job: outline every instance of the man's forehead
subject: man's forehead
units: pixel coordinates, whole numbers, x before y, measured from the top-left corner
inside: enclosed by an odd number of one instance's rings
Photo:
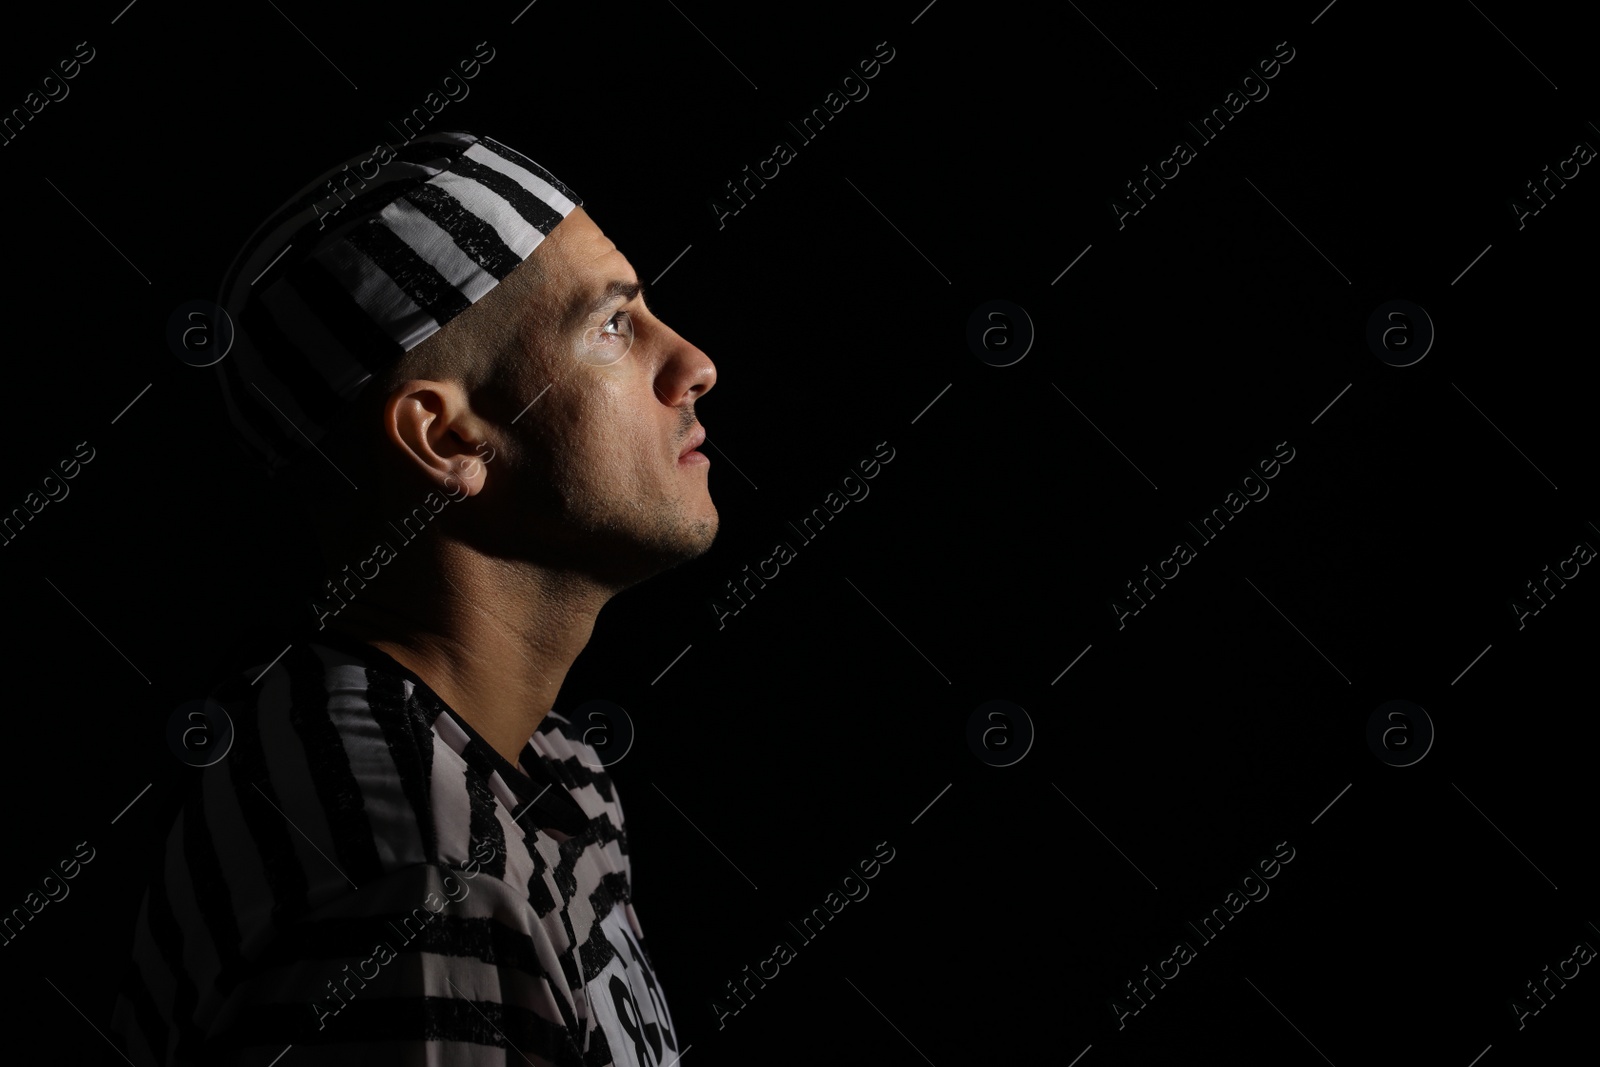
[[[530,298],[553,310],[563,324],[573,323],[609,305],[625,303],[643,290],[631,266],[612,240],[582,210],[578,208],[551,233],[524,265],[531,287]]]
[[[616,252],[615,244],[581,207],[576,207],[550,234],[534,252],[530,259],[543,264],[547,269],[573,271]]]

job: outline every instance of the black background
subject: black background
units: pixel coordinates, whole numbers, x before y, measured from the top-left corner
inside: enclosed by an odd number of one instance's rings
[[[434,125],[491,134],[570,183],[648,284],[657,313],[716,360],[719,384],[700,405],[722,530],[710,553],[613,601],[555,708],[603,697],[629,710],[638,741],[612,772],[627,808],[639,911],[689,1064],[992,1062],[1540,1063],[1590,1031],[1600,981],[1588,966],[1519,1031],[1510,1001],[1582,939],[1600,945],[1593,870],[1594,602],[1588,566],[1519,630],[1512,597],[1599,532],[1592,458],[1595,179],[1587,166],[1520,228],[1510,201],[1581,141],[1600,144],[1590,41],[1566,9],[1462,3],[1411,10],[1355,0],[1255,7],[979,4],[581,5],[573,0],[341,12],[289,0],[231,7],[139,0],[7,15],[0,108],[11,109],[81,40],[96,53],[1,154],[6,213],[7,410],[15,416],[0,502],[9,511],[85,439],[96,457],[0,554],[8,621],[5,911],[85,839],[96,859],[0,953],[8,1031],[70,1062],[121,1062],[103,1039],[144,873],[186,774],[165,743],[166,718],[242,657],[270,660],[311,557],[227,438],[208,372],[182,364],[164,340],[173,309],[206,298],[258,220],[316,173],[376,143],[482,40],[496,56]],[[1260,900],[1120,1030],[1110,1003],[1282,840],[1296,851]],[[710,601],[883,441],[895,459],[721,630]],[[1111,602],[1282,441],[1295,459],[1122,630]],[[994,368],[967,347],[968,315],[991,298],[1024,306],[1038,334],[1024,360]],[[1368,716],[1391,698],[1425,707],[1438,736],[1422,762],[1389,767],[1366,743]],[[1438,336],[1421,363],[1391,367],[1365,341],[1369,314],[1394,298],[1425,307]],[[1037,735],[1020,763],[989,767],[966,744],[968,717],[992,698],[1025,707]],[[787,930],[882,841],[896,857],[811,945]],[[1295,55],[1210,145],[1186,129],[1286,40]],[[811,144],[788,130],[882,41],[895,55]],[[1110,201],[1182,137],[1198,156],[1120,228]],[[707,201],[781,140],[798,156],[721,227]],[[783,938],[798,957],[720,1028],[711,1002]]]

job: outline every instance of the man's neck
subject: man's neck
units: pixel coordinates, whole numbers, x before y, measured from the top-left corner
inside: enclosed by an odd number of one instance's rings
[[[597,614],[612,593],[585,581],[480,556],[464,559],[458,557],[433,568],[367,588],[327,625],[343,634],[376,647],[416,674],[501,755],[513,765],[553,704],[571,666],[590,638]]]

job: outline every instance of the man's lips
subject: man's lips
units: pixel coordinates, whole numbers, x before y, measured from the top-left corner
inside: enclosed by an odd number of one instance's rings
[[[678,458],[679,466],[703,462],[709,463],[709,459],[697,450],[706,438],[706,433],[703,427],[697,427],[691,434]]]

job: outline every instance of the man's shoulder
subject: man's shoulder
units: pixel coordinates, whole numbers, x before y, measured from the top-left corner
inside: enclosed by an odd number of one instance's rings
[[[258,660],[228,674],[213,690],[209,700],[229,714],[241,758],[260,756],[281,761],[295,754],[290,735],[308,748],[304,755],[315,763],[318,756],[338,761],[338,753],[326,747],[336,739],[346,746],[363,747],[382,739],[392,760],[404,762],[422,758],[430,745],[419,751],[412,743],[429,733],[439,708],[424,700],[414,679],[375,649],[362,653],[349,643],[325,639],[303,639],[285,647],[269,660]],[[237,729],[240,724],[253,728],[247,736]]]
[[[226,735],[227,752],[205,766],[193,797],[216,833],[220,819],[241,822],[261,852],[301,853],[297,837],[356,869],[342,872],[358,883],[408,864],[438,861],[431,814],[435,755],[432,721],[438,712],[423,701],[412,679],[351,647],[306,638],[232,673],[211,692],[215,730]]]

